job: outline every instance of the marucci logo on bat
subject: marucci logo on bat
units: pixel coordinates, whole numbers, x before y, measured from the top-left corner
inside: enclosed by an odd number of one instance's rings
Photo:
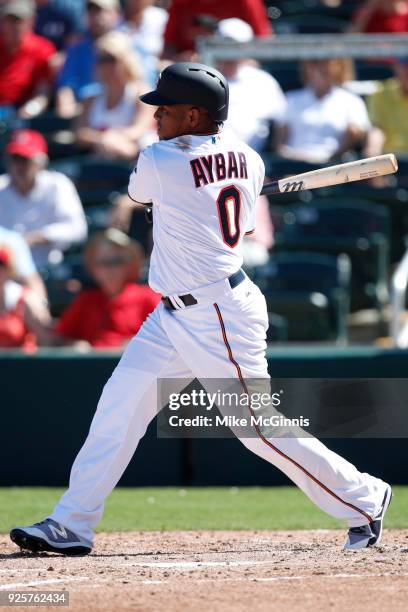
[[[291,192],[303,190],[304,188],[304,182],[302,181],[295,181],[291,182],[283,183],[281,191],[287,192]]]

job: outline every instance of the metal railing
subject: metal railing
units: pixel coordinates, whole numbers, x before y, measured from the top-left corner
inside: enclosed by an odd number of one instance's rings
[[[240,43],[217,36],[200,38],[197,44],[201,62],[212,65],[219,59],[251,58],[261,60],[278,60],[282,61],[293,60],[335,58],[351,57],[356,58],[384,58],[408,56],[408,34],[287,34],[266,38],[257,38],[247,43]]]

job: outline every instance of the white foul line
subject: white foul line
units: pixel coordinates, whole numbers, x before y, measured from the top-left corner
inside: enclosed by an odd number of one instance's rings
[[[383,573],[371,574],[349,574],[345,573],[333,574],[318,574],[308,575],[286,576],[269,577],[259,578],[250,578],[250,580],[255,581],[269,582],[273,581],[288,580],[295,580],[318,579],[358,578],[389,577],[404,577],[408,576],[408,574],[396,574],[388,572]]]
[[[90,580],[90,577],[66,577],[68,578],[63,578],[32,581],[19,583],[12,583],[8,584],[0,585],[0,590],[7,590],[17,588],[23,588],[31,586],[36,586],[48,584],[53,584],[69,582],[78,581]]]
[[[216,582],[243,582],[247,581],[252,582],[274,582],[296,580],[330,579],[355,578],[363,578],[365,579],[375,577],[392,577],[399,578],[408,576],[407,574],[379,573],[377,574],[329,574],[325,575],[321,574],[317,575],[278,576],[261,578],[253,577],[237,577],[233,578],[225,577],[218,578],[196,579],[195,583]],[[140,582],[145,585],[154,584],[170,584],[172,580],[144,580]]]
[[[270,560],[262,561],[242,560],[244,561],[233,561],[229,562],[225,561],[205,561],[183,562],[138,562],[122,564],[120,566],[129,566],[171,569],[199,569],[207,567],[235,567],[257,565],[262,565],[274,563],[275,562]]]
[[[0,573],[15,573],[20,570],[18,570],[15,568],[7,568],[3,569],[0,569]],[[38,566],[37,568],[24,568],[24,572],[38,572],[39,570]]]

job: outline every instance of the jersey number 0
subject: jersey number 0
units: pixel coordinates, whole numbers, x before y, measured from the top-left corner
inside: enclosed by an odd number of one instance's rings
[[[223,241],[232,248],[236,246],[239,240],[240,234],[240,220],[241,198],[241,193],[235,186],[231,185],[222,189],[219,194],[217,200],[217,205],[219,218]]]

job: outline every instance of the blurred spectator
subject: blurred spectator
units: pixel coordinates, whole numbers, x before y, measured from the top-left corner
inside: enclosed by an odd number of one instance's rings
[[[256,211],[255,228],[253,232],[244,236],[242,247],[243,260],[244,266],[256,266],[266,264],[269,258],[269,251],[272,247],[274,242],[274,233],[272,221],[269,209],[269,203],[266,196],[260,196],[256,204]]]
[[[0,225],[18,232],[24,237],[30,247],[35,262],[38,268],[58,263],[62,260],[62,252],[67,249],[74,243],[81,242],[86,238],[87,228],[84,213],[76,190],[72,182],[61,173],[46,170],[47,160],[47,145],[42,135],[31,130],[18,130],[12,134],[11,140],[6,148],[8,174],[0,176]]]
[[[277,132],[277,151],[284,156],[318,163],[337,158],[361,144],[370,127],[367,110],[361,98],[345,90],[341,85],[346,80],[347,62],[339,59],[306,61],[302,65],[304,88],[287,94],[287,108]]]
[[[154,0],[125,0],[124,5],[124,11],[125,19],[121,29],[131,36],[133,42],[139,49],[143,50],[147,53],[157,57],[161,54],[163,47],[163,36],[168,17],[167,11],[154,5]]]
[[[99,39],[96,44],[97,54],[97,73],[103,88],[102,93],[95,97],[87,99],[84,105],[76,135],[78,145],[106,158],[133,159],[143,144],[148,144],[154,139],[153,124],[153,113],[151,107],[140,102],[139,96],[147,90],[140,78],[141,73],[139,60],[132,47],[130,39],[126,34],[119,32],[112,32]]]
[[[233,131],[240,139],[244,141],[257,151],[262,151],[269,135],[269,125],[271,121],[281,119],[286,107],[285,97],[277,81],[267,72],[258,68],[246,59],[237,60],[219,61],[217,66],[228,80],[230,89],[230,97],[228,119],[225,125],[225,129]],[[220,21],[217,30],[218,35],[243,43],[248,42],[253,38],[252,28],[244,21],[233,18]]]
[[[169,59],[183,59],[188,60],[195,51],[195,39],[199,32],[195,19],[197,15],[206,15],[215,17],[219,20],[235,17],[247,22],[251,26],[255,36],[271,36],[272,30],[267,15],[265,6],[262,0],[194,0],[173,0],[170,6],[168,20],[164,35],[165,45],[163,56]]]
[[[30,288],[41,298],[46,299],[46,290],[43,282],[37,271],[29,248],[23,237],[18,233],[0,226],[0,245],[13,253],[15,278],[22,284]]]
[[[48,40],[33,33],[32,29],[35,10],[35,6],[32,0],[12,0],[0,5],[0,106],[18,108],[19,115],[24,118],[32,117],[38,115],[47,107],[50,94],[50,83],[52,75],[51,63],[55,53],[55,47]]]
[[[55,4],[54,0],[35,0],[37,7],[35,25],[35,33],[46,38],[52,42],[58,51],[64,50],[70,43],[74,42],[76,30],[75,18],[73,13]]]
[[[42,340],[42,331],[44,327],[50,324],[50,318],[48,313],[41,301],[31,290],[19,284],[12,280],[14,273],[12,257],[12,252],[0,246],[0,348],[22,348],[28,350],[35,348],[37,336]]]
[[[100,92],[100,88],[95,79],[96,51],[95,45],[97,40],[116,26],[118,22],[120,6],[118,0],[88,0],[86,14],[88,30],[81,40],[68,49],[66,61],[58,79],[57,88],[56,105],[57,113],[64,117],[74,117],[78,112],[78,103]]]
[[[153,0],[125,0],[124,4],[125,10],[125,19],[120,25],[118,29],[128,34],[131,38],[133,46],[140,57],[142,62],[143,76],[144,80],[151,86],[155,85],[159,68],[159,58],[162,52],[163,46],[163,38],[164,30],[168,17],[167,11],[159,7],[153,5]]]
[[[350,29],[351,32],[382,33],[401,33],[408,32],[408,0],[365,0],[362,7],[357,11]]]
[[[111,229],[93,235],[85,249],[85,263],[98,288],[83,290],[61,316],[55,330],[56,336],[67,341],[85,341],[95,348],[120,348],[136,334],[143,322],[160,301],[161,296],[155,293],[146,285],[137,284],[143,267],[143,254],[140,245],[117,229]]]
[[[408,153],[408,57],[396,60],[394,66],[395,78],[389,79],[379,84],[379,88],[377,92],[368,98],[367,102],[370,116],[373,126],[369,136],[366,151],[367,155],[376,155],[382,152]]]

